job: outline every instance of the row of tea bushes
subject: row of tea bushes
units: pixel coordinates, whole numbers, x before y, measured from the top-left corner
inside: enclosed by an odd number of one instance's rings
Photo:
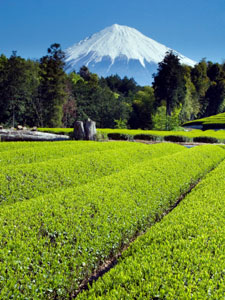
[[[20,142],[0,142],[0,152],[7,151],[17,150],[24,149],[39,149],[43,147],[54,147],[57,145],[63,144],[66,148],[69,145],[74,144],[74,141],[58,141],[52,142],[42,141],[44,142],[36,141],[32,141],[30,142],[26,141]],[[87,143],[87,141],[83,141],[81,142]]]
[[[142,162],[118,173],[98,179],[91,183],[58,193],[24,201],[13,205],[0,208],[0,298],[5,299],[71,299],[81,282],[108,259],[117,254],[137,233],[145,230],[150,225],[154,224],[177,200],[180,195],[188,190],[191,184],[195,182],[218,164],[225,156],[224,149],[214,146],[202,146],[160,158]],[[123,283],[116,284],[118,289]]]
[[[219,114],[204,118],[191,121],[185,123],[185,124],[182,125],[187,127],[190,126],[190,127],[194,125],[201,125],[203,129],[203,130],[212,129],[225,129],[225,112]]]
[[[88,154],[88,149],[94,150],[96,147],[89,143],[85,145],[87,149],[84,154],[69,156],[65,158],[49,160],[38,163],[22,164],[2,167],[0,170],[0,204],[8,204],[39,196],[41,194],[53,192],[69,187],[73,187],[90,182],[99,177],[108,175],[114,172],[118,172],[134,163],[153,158],[175,153],[179,151],[189,151],[182,146],[165,144],[148,146],[136,143],[120,143],[125,146],[115,150],[105,150],[107,145],[116,147],[116,143],[101,143],[97,144],[96,149],[101,149],[102,151],[96,151]],[[35,149],[41,153],[41,149]],[[49,148],[48,153],[51,152]]]
[[[145,234],[137,239],[123,255],[117,266],[101,278],[92,286],[88,292],[82,293],[78,299],[182,299],[194,299],[198,300],[213,299],[225,299],[225,214],[224,210],[225,204],[225,161],[223,161],[214,171],[210,172],[204,180],[196,186],[188,196],[168,215],[159,223],[154,226]]]
[[[107,150],[126,149],[143,149],[147,149],[147,145],[135,143],[126,143],[122,142],[112,143],[105,143],[82,141],[73,141],[67,142],[63,141],[64,142],[42,142],[31,144],[33,143],[29,143],[25,146],[23,142],[17,142],[18,148],[19,149],[15,148],[13,143],[6,143],[2,144],[7,146],[6,150],[0,152],[0,167],[6,166],[30,163],[45,161],[52,159],[64,158],[69,156],[81,154],[85,153],[100,152]],[[12,144],[12,150],[9,150],[8,147]],[[0,150],[2,145],[0,144]]]
[[[184,131],[166,131],[144,130],[139,130],[117,129],[98,129],[98,131],[108,135],[109,138],[114,140],[139,140],[160,141],[183,142],[183,143],[187,142],[216,143],[214,142],[221,143],[225,143],[225,130],[216,131],[212,130],[208,130],[204,131],[200,130]]]
[[[58,134],[65,134],[69,135],[69,134],[73,133],[74,129],[72,128],[38,128],[38,131],[43,132]]]

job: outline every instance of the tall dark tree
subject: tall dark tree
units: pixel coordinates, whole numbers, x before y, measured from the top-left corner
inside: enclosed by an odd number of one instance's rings
[[[5,121],[6,116],[7,112],[8,104],[8,99],[7,95],[6,86],[8,74],[7,70],[8,68],[8,60],[6,56],[2,54],[0,57],[0,122],[2,125]]]
[[[205,116],[209,116],[224,112],[225,110],[225,78],[224,80],[220,80],[218,83],[214,82],[212,84],[206,92],[205,101],[207,103],[207,107],[205,112]]]
[[[160,106],[164,100],[166,103],[166,114],[170,116],[173,110],[177,107],[184,101],[185,93],[185,86],[184,73],[182,65],[180,64],[178,56],[171,52],[167,52],[167,53],[163,61],[159,63],[158,70],[157,74],[154,75],[154,79],[153,86],[155,92],[156,102],[157,106]]]
[[[223,78],[224,78],[225,73],[224,72],[221,65],[217,63],[208,62],[207,67],[207,75],[209,78],[211,82],[216,82]]]
[[[210,85],[210,80],[207,74],[207,64],[205,60],[204,59],[195,65],[191,72],[191,78],[196,90],[197,94],[198,101],[200,106],[199,114],[198,117],[204,117],[204,116],[208,103],[205,99],[205,96],[208,89]]]
[[[55,43],[51,45],[48,49],[48,55],[41,58],[40,63],[40,79],[41,79],[39,91],[39,95],[40,99],[39,103],[40,119],[42,126],[51,127],[59,127],[62,125],[63,109],[63,105],[66,99],[66,75],[64,71],[64,53],[61,49],[60,44]]]
[[[2,58],[0,65],[5,65],[1,73],[0,86],[0,118],[2,123],[9,126],[15,126],[18,124],[27,125],[31,125],[35,120],[35,114],[34,105],[37,89],[39,83],[38,78],[38,64],[35,62],[30,60],[26,60],[16,55],[15,50],[8,60]]]

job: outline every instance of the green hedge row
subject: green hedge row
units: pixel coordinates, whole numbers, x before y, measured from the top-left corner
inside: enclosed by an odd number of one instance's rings
[[[45,161],[53,159],[63,158],[74,155],[99,151],[100,152],[107,150],[113,150],[126,148],[127,149],[144,149],[149,146],[127,143],[122,142],[112,143],[105,143],[81,141],[72,141],[70,142],[62,142],[50,143],[40,142],[30,146],[23,147],[23,143],[18,142],[18,149],[12,147],[12,150],[8,150],[0,152],[0,167],[13,165],[14,166],[20,164],[32,163]]]
[[[133,237],[160,218],[167,209],[176,202],[178,197],[189,189],[190,185],[219,163],[225,156],[224,149],[214,146],[202,146],[161,158],[142,162],[118,173],[98,179],[91,183],[55,194],[47,195],[0,208],[0,299],[71,299],[80,283],[105,261],[119,252],[124,245],[128,244]],[[121,287],[122,281],[117,287]]]
[[[174,153],[180,151],[186,151],[184,147],[177,145],[154,145],[150,146],[136,143],[123,143],[124,147],[114,150],[97,151],[90,153],[85,153],[78,155],[71,156],[61,159],[55,159],[37,163],[14,165],[0,168],[0,204],[8,204],[39,196],[41,194],[53,192],[70,187],[72,187],[92,181],[101,176],[105,176],[125,168],[134,163],[144,160]],[[115,147],[114,143],[99,143],[96,149],[107,149],[107,145]],[[92,144],[86,144],[86,149],[95,149]]]
[[[72,128],[38,128],[38,131],[43,132],[58,134],[65,134],[70,135],[68,134],[73,133],[74,129]]]
[[[121,139],[132,140],[141,139],[153,141],[159,141],[168,140],[174,142],[192,142],[193,138],[204,137],[215,138],[217,141],[217,143],[225,142],[225,130],[221,130],[217,131],[211,130],[201,131],[203,130],[180,131],[166,131],[144,130],[139,130],[117,129],[98,129],[98,132],[101,133],[107,134],[109,138],[114,139],[115,136],[117,140],[121,138]],[[210,143],[210,140],[205,142]]]
[[[203,130],[214,129],[225,129],[225,113],[221,113],[219,114],[204,118],[192,121],[186,122],[183,126],[197,125],[201,125],[203,126]]]
[[[213,299],[225,299],[225,216],[224,212],[225,202],[225,184],[224,180],[225,168],[225,161],[223,161],[214,171],[210,172],[204,180],[196,186],[188,196],[168,215],[159,223],[154,226],[145,234],[137,239],[123,255],[117,266],[108,273],[97,281],[88,292],[82,293],[78,299],[182,299],[193,299],[198,300]]]

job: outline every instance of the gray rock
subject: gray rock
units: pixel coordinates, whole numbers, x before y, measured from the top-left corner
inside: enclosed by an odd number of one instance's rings
[[[85,122],[84,126],[85,134],[87,140],[95,140],[96,138],[97,131],[96,130],[96,122],[93,121],[89,119]]]
[[[84,126],[82,121],[76,121],[74,125],[74,136],[75,140],[85,140],[85,133]]]

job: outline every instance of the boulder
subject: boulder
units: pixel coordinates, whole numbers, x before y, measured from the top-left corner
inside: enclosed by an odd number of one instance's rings
[[[84,127],[85,132],[86,140],[95,140],[96,138],[97,131],[96,130],[96,122],[93,121],[89,119],[85,122]]]
[[[76,121],[74,125],[74,136],[75,140],[85,140],[85,135],[84,126],[82,121]]]

